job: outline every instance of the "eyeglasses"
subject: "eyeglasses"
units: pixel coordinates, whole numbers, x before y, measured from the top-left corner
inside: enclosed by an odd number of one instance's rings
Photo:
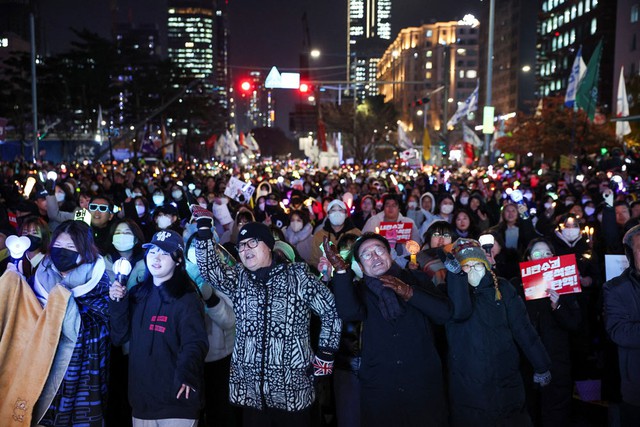
[[[484,269],[485,269],[485,265],[482,263],[478,263],[473,265],[467,264],[461,266],[462,270],[466,273],[470,272],[472,268],[476,271],[480,271]]]
[[[432,234],[433,239],[434,238],[439,238],[441,237],[445,239],[450,238],[452,238],[452,235],[448,233],[442,233],[436,232]]]
[[[242,252],[246,249],[253,249],[257,247],[260,241],[257,239],[253,238],[246,241],[240,242],[236,247],[238,252]]]
[[[90,203],[89,206],[89,210],[92,212],[98,210],[96,211],[103,212],[108,212],[109,210],[109,205],[102,204]]]
[[[553,255],[553,253],[549,251],[535,251],[531,253],[531,259],[533,260],[537,260],[552,257]]]
[[[374,248],[368,251],[361,254],[360,255],[360,259],[364,261],[368,261],[371,260],[374,254],[379,257],[380,257],[387,253],[386,249],[384,247],[380,246],[375,246]]]

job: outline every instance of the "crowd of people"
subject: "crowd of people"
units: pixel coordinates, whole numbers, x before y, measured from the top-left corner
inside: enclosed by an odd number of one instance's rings
[[[4,314],[0,346],[15,349],[0,355],[0,392],[4,397],[0,417],[46,426],[312,426],[570,426],[576,380],[599,384],[609,411],[609,426],[639,426],[640,416],[640,200],[636,200],[637,177],[627,174],[624,161],[601,165],[586,162],[567,172],[502,163],[474,169],[430,166],[417,170],[397,165],[349,165],[321,171],[303,161],[259,162],[248,167],[215,162],[53,163],[1,162],[0,271],[3,288],[0,309]],[[575,255],[581,293],[560,293],[548,284],[543,298],[528,299],[519,264],[563,255]],[[605,255],[626,255],[628,266],[607,282]],[[24,374],[30,381],[13,387],[11,378]],[[232,180],[243,183],[242,191],[227,192]]]

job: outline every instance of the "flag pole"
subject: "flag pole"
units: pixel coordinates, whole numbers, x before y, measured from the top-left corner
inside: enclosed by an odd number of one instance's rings
[[[494,35],[495,17],[495,0],[490,0],[489,26],[488,33],[487,69],[486,89],[485,102],[485,106],[491,106],[492,100],[492,88],[493,66]],[[486,159],[488,165],[493,164],[493,157],[490,151],[491,134],[485,134],[484,149],[484,156]]]

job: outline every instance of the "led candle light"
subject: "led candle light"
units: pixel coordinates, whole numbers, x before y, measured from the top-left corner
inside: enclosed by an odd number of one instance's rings
[[[405,246],[407,250],[410,254],[410,262],[416,264],[417,262],[417,258],[416,256],[420,249],[420,245],[415,241],[411,240],[408,240],[405,244]]]
[[[116,279],[121,285],[126,286],[126,282],[130,273],[132,269],[131,263],[125,258],[120,258],[114,262],[113,266],[113,270],[116,275]],[[119,301],[119,298],[116,300]]]

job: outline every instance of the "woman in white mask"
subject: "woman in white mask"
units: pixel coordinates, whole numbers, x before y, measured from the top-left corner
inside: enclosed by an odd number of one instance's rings
[[[294,247],[302,258],[307,262],[311,259],[311,255],[313,227],[309,220],[309,215],[307,210],[294,210],[290,213],[288,226],[284,232],[286,241]]]
[[[454,309],[453,318],[445,325],[449,347],[449,377],[452,426],[532,425],[525,404],[525,389],[520,371],[519,350],[523,353],[534,368],[533,381],[540,386],[547,386],[551,380],[551,362],[541,341],[530,321],[524,305],[513,286],[507,281],[499,278],[492,272],[484,251],[477,240],[459,238],[454,244],[445,265],[449,271],[447,275],[447,287]],[[467,287],[469,292],[455,292],[462,287]]]
[[[113,270],[113,263],[121,258],[127,259],[131,264],[132,268],[127,285],[129,289],[144,280],[144,254],[142,247],[146,240],[140,227],[131,218],[123,218],[114,222],[110,229],[111,241],[111,248],[105,257],[106,271],[111,283],[115,280],[115,274]]]
[[[180,233],[182,233],[182,228],[179,223],[178,211],[176,207],[171,204],[166,204],[157,208],[154,212],[154,220],[157,228],[156,231],[171,229]]]
[[[600,276],[599,266],[597,262],[592,262],[594,256],[588,237],[583,234],[582,229],[582,219],[573,214],[565,214],[558,220],[556,228],[551,236],[547,236],[550,242],[556,250],[556,255],[560,255],[575,254],[581,277],[581,286],[588,287],[592,286],[594,282],[593,278]]]
[[[454,199],[449,195],[445,195],[438,203],[436,219],[441,219],[446,221],[450,223],[452,222],[452,214],[454,210],[455,204]]]
[[[328,238],[331,243],[336,244],[341,236],[346,233],[351,233],[359,236],[362,231],[356,228],[348,214],[346,205],[342,200],[336,199],[329,202],[326,209],[327,217],[321,227],[313,234],[311,252],[309,264],[315,267],[319,264],[320,258],[323,254],[320,248],[324,237]]]

